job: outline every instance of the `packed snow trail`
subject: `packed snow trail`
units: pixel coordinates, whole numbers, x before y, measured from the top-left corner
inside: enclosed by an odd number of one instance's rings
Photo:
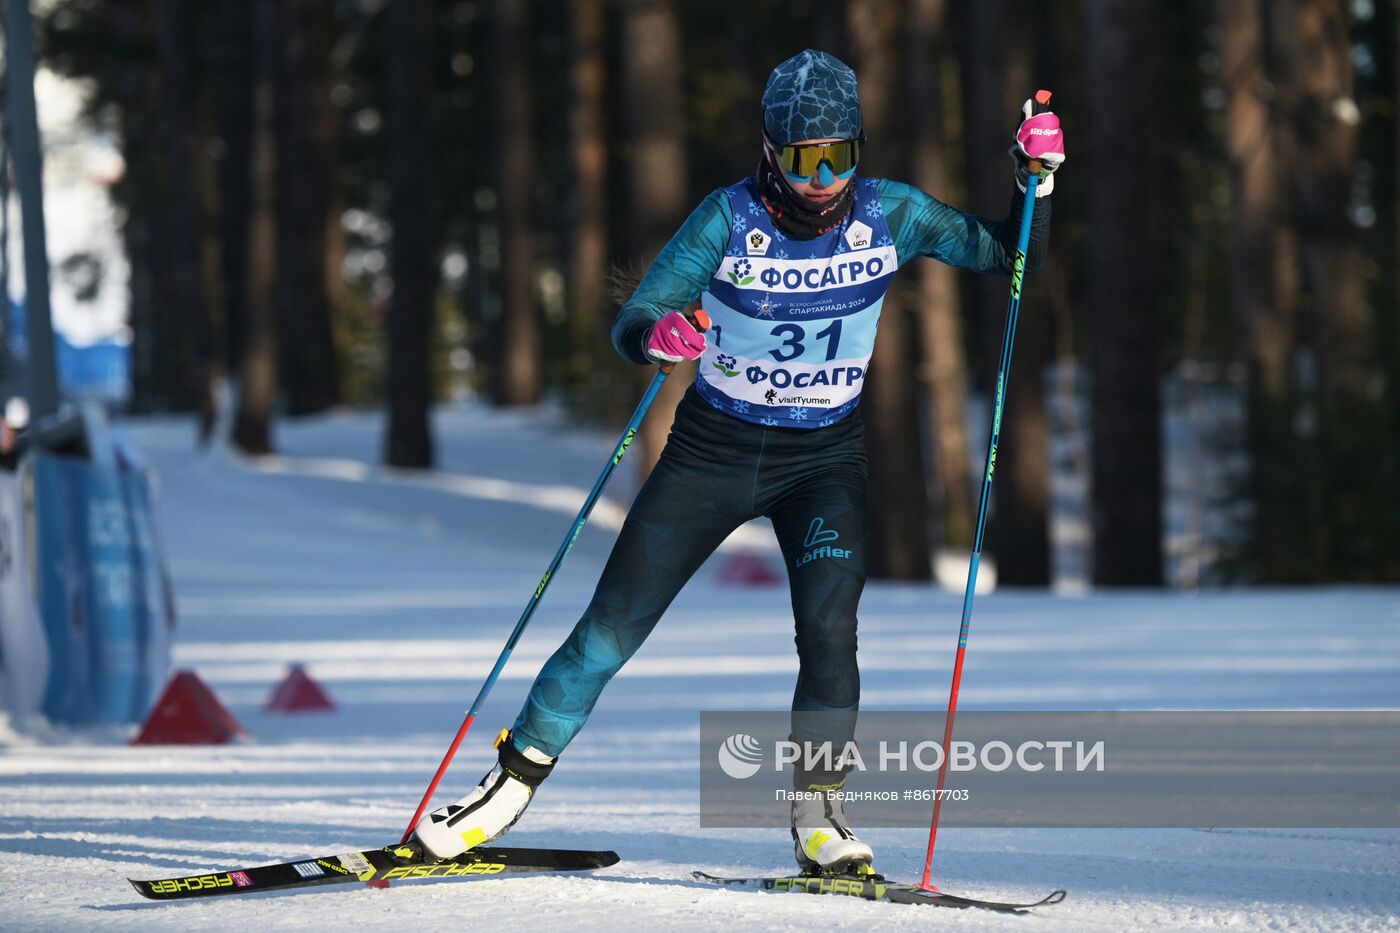
[[[11,731],[0,738],[0,913],[6,927],[37,929],[339,929],[388,924],[428,931],[523,922],[583,929],[926,929],[927,911],[866,901],[725,890],[691,880],[694,868],[725,875],[785,873],[793,866],[785,831],[698,829],[698,709],[786,708],[797,669],[786,589],[721,589],[714,580],[723,552],[688,586],[638,655],[617,678],[506,845],[615,849],[623,861],[587,875],[406,883],[385,891],[350,888],[167,904],[143,901],[124,880],[264,863],[394,842],[613,440],[561,430],[546,412],[441,411],[435,420],[444,472],[417,476],[373,468],[383,426],[374,415],[340,415],[280,426],[282,458],[258,465],[192,450],[193,428],[183,420],[138,421],[129,432],[161,476],[160,512],[181,614],[175,664],[197,669],[255,738],[231,747],[126,747],[116,734]],[[1400,590],[1375,588],[1223,592],[1190,597],[1151,592],[1065,597],[1003,591],[980,601],[961,709],[1400,708]],[[935,878],[952,892],[1012,901],[1067,887],[1070,899],[1031,918],[944,911],[936,919],[944,928],[1137,931],[1203,929],[1400,930],[1400,830],[945,830],[941,836]],[[928,709],[941,722],[961,596],[925,587],[870,584],[861,607],[863,707]],[[495,725],[510,723],[536,670],[577,619],[606,556],[627,491],[620,482],[565,564],[438,796],[457,795],[489,767]],[[281,717],[260,708],[289,661],[303,661],[339,705],[335,712]],[[885,876],[917,880],[926,830],[864,830]]]

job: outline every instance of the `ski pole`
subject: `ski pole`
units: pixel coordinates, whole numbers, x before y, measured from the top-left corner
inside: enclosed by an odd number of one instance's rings
[[[488,695],[502,671],[556,572],[573,546],[616,468],[638,431],[644,418],[675,364],[665,363],[660,366],[631,417],[602,472],[595,483],[558,550],[525,608],[498,658],[466,715],[406,829],[400,843],[406,843],[431,800]],[[704,309],[697,309],[689,319],[700,332],[710,329],[710,321]]]
[[[970,559],[942,745],[943,757],[938,776],[924,871],[919,887],[924,890],[937,891],[931,882],[931,868],[949,762],[949,755],[962,672],[970,627],[974,594],[984,539],[986,521],[995,467],[1016,328],[1019,312],[1023,277],[1041,164],[1038,160],[1030,160],[1015,256],[1012,267],[1009,302],[1002,345],[986,459],[977,517],[975,539]],[[1033,113],[1046,112],[1051,96],[1049,90],[1038,90],[1035,95]]]

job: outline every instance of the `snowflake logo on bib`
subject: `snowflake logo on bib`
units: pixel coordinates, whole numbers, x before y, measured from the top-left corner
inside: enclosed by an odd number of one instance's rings
[[[758,316],[771,318],[773,305],[770,294],[765,294],[762,300],[757,307],[757,312]]]

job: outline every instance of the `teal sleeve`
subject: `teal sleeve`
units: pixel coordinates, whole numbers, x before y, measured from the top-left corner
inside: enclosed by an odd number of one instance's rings
[[[1006,217],[996,221],[960,211],[909,184],[880,179],[876,185],[901,266],[920,256],[929,256],[953,266],[979,272],[1009,274],[1014,259],[1024,194],[1014,187],[1010,208]],[[1043,262],[1047,246],[1051,197],[1036,199],[1027,258],[1027,271],[1035,271]]]
[[[612,329],[613,345],[624,358],[641,365],[649,362],[644,351],[645,341],[655,321],[668,312],[682,310],[699,296],[721,265],[729,238],[733,215],[728,196],[723,189],[718,189],[704,199],[653,261],[634,293],[619,311]]]

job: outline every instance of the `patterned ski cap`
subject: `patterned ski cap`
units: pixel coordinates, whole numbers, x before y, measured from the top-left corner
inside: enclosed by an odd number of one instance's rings
[[[847,65],[828,53],[808,49],[788,59],[775,68],[768,79],[762,99],[764,129],[775,145],[782,146],[799,140],[829,138],[851,139],[859,136],[863,127],[855,73]]]

